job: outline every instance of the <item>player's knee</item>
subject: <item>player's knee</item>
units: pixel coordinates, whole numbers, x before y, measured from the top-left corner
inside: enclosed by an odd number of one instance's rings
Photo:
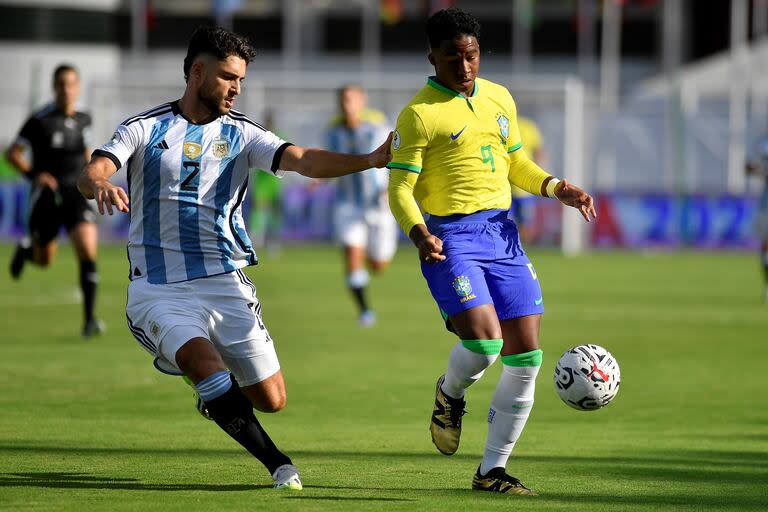
[[[278,412],[284,408],[288,398],[283,394],[266,397],[256,401],[253,404],[255,409],[261,412],[268,413],[274,413]]]
[[[384,261],[371,260],[369,263],[369,268],[374,274],[378,274],[383,272],[388,266],[388,262]]]
[[[177,365],[193,382],[197,382],[219,371],[227,369],[220,356],[208,341],[201,338],[195,338],[182,346],[176,353],[175,358]]]

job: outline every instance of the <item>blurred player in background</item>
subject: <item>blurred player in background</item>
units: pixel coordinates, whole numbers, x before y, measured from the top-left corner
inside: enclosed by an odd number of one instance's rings
[[[359,309],[359,325],[369,326],[375,323],[375,313],[370,307],[366,293],[369,277],[366,265],[375,273],[380,273],[388,266],[397,248],[397,225],[389,209],[387,198],[387,173],[385,169],[370,169],[359,173],[351,174],[337,180],[334,210],[334,227],[336,237],[343,246],[347,285]],[[380,140],[386,138],[389,128],[386,118],[382,112],[367,108],[367,94],[360,85],[345,85],[339,89],[338,97],[340,113],[332,120],[328,135],[328,145],[331,150],[356,154],[371,152]]]
[[[531,230],[533,229],[530,224],[533,214],[534,203],[535,199],[533,195],[512,184],[512,204],[511,209],[514,220],[517,226],[520,237],[523,242],[528,242],[531,237]],[[522,143],[527,153],[535,163],[541,166],[545,164],[545,157],[543,147],[541,134],[535,122],[519,115],[518,120],[518,126]]]
[[[514,221],[510,220],[511,183],[531,193],[559,199],[563,203],[577,208],[588,222],[595,213],[592,198],[581,189],[549,175],[526,156],[518,129],[515,103],[505,87],[477,77],[480,55],[478,20],[465,11],[452,8],[438,12],[428,19],[426,29],[431,50],[428,57],[436,72],[399,115],[394,135],[389,188],[390,207],[398,222],[417,248],[423,274],[438,306],[460,339],[450,354],[446,373],[437,379],[435,403],[430,426],[433,442],[441,453],[451,455],[458,449],[466,391],[501,354],[503,369],[488,413],[488,431],[483,459],[473,478],[472,489],[524,495],[536,494],[504,471],[509,457],[533,406],[535,379],[543,358],[538,339],[543,300],[536,272],[522,248]],[[422,215],[419,204],[428,217]]]
[[[252,174],[253,179],[251,187],[252,211],[249,225],[249,233],[255,247],[264,247],[271,251],[279,248],[282,225],[282,183],[280,179],[270,172],[259,169]],[[288,138],[285,134],[275,128],[274,123],[273,112],[269,109],[265,114],[264,127],[284,140]]]
[[[764,275],[764,283],[763,298],[764,302],[768,303],[768,136],[764,136],[756,145],[745,167],[748,174],[761,176],[764,181],[762,194],[759,201],[758,212],[756,218],[755,228],[760,239],[760,259]]]
[[[84,317],[82,336],[88,338],[102,331],[104,325],[93,316],[98,278],[96,266],[98,229],[95,223],[95,210],[78,191],[76,181],[87,160],[91,115],[75,110],[80,91],[80,80],[76,68],[68,64],[61,64],[53,72],[54,102],[38,111],[25,122],[16,140],[6,153],[7,160],[31,182],[28,211],[28,230],[32,240],[26,238],[18,243],[10,264],[11,277],[18,280],[27,261],[44,268],[52,263],[57,249],[56,239],[61,226],[65,227],[79,263],[80,285],[83,297]],[[27,149],[31,155],[31,163],[25,159]]]
[[[130,225],[128,247],[130,278],[126,311],[130,330],[142,346],[154,356],[157,369],[174,374],[182,374],[192,381],[212,420],[268,468],[275,488],[302,489],[299,472],[290,459],[275,446],[252,411],[275,412],[285,407],[286,398],[285,384],[273,342],[263,322],[261,306],[253,285],[241,269],[258,261],[243,223],[241,207],[251,168],[294,171],[312,178],[329,178],[373,167],[383,167],[389,160],[389,139],[372,153],[351,155],[293,146],[232,108],[255,52],[245,38],[221,28],[203,27],[193,33],[183,67],[187,85],[183,97],[129,118],[120,125],[110,141],[97,150],[78,182],[84,196],[96,199],[100,213],[129,212],[129,198],[123,189],[107,180],[121,167],[126,165],[130,194]]]

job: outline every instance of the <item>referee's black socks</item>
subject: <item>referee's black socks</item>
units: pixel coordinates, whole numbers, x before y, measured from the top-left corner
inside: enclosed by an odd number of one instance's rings
[[[82,260],[80,263],[80,284],[83,295],[85,323],[88,324],[94,320],[94,308],[97,284],[99,280],[95,261],[87,260]]]

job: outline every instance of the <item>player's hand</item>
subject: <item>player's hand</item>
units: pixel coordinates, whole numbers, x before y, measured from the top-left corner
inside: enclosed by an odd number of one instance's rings
[[[594,201],[592,197],[580,188],[563,179],[555,188],[555,195],[559,200],[563,204],[577,208],[587,222],[590,222],[590,217],[595,218],[597,217],[594,205]]]
[[[54,191],[58,189],[58,182],[54,176],[48,172],[42,171],[35,178],[35,186],[42,188],[49,188]]]
[[[107,180],[100,180],[92,183],[92,188],[97,205],[99,213],[103,215],[106,211],[109,215],[113,215],[113,207],[122,212],[126,213],[130,210],[128,209],[129,199],[125,191],[120,187],[113,184]]]
[[[380,168],[384,167],[388,163],[389,163],[392,157],[390,150],[393,134],[394,133],[390,132],[385,142],[374,151],[368,155],[371,167]]]
[[[419,241],[417,245],[420,261],[428,264],[432,264],[436,262],[445,260],[446,256],[442,254],[442,240],[434,235],[429,234],[429,235]]]

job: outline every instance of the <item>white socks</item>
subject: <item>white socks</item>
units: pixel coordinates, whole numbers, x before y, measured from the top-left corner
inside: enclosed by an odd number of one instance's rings
[[[501,340],[464,340],[457,343],[453,348],[450,355],[444,381],[441,387],[443,392],[451,398],[463,398],[465,390],[481,378],[486,368],[493,364],[498,357],[501,346]],[[478,353],[482,352],[493,352],[495,349],[495,353]]]
[[[515,444],[522,432],[530,413],[534,400],[535,380],[541,364],[541,351],[537,350],[527,353],[501,357],[505,365],[491,402],[488,419],[488,432],[483,460],[480,469],[481,474],[485,475],[490,470],[496,467],[506,467],[507,461]],[[508,365],[509,361],[517,365]]]

